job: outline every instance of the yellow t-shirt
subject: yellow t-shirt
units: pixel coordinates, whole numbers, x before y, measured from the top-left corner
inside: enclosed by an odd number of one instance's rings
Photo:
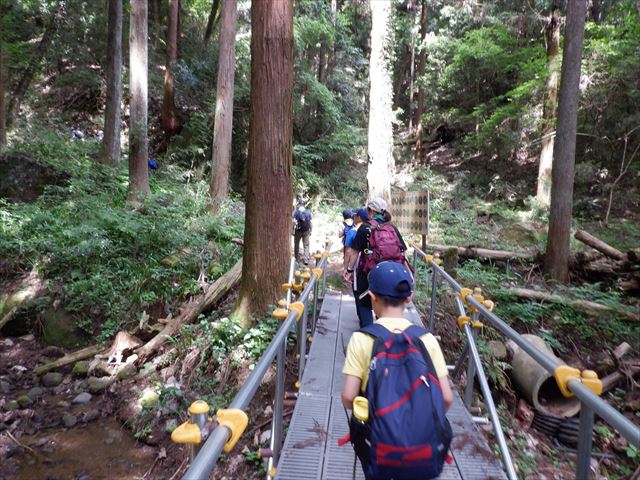
[[[352,336],[348,344],[344,366],[342,370],[343,374],[351,375],[360,378],[362,382],[360,390],[365,391],[369,374],[369,367],[374,341],[372,336],[359,332],[355,332]],[[440,378],[448,376],[448,372],[443,355],[437,340],[430,332],[420,337],[423,343],[432,360],[437,376]],[[396,318],[384,317],[376,320],[376,323],[382,325],[390,331],[397,331],[402,332],[412,324],[409,320],[402,318]]]

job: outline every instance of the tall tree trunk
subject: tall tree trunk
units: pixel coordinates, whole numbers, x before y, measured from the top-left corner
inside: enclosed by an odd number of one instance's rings
[[[221,27],[219,41],[219,56],[214,127],[212,155],[212,170],[210,186],[211,206],[212,211],[217,211],[228,192],[228,184],[231,153],[232,133],[235,57],[236,17],[236,0],[226,0],[222,3],[221,18]]]
[[[50,46],[64,12],[64,3],[60,2],[58,6],[54,11],[45,29],[42,37],[30,59],[28,64],[17,81],[15,89],[9,99],[6,116],[6,122],[8,127],[12,126],[15,116],[19,111],[27,91],[42,61]]]
[[[553,154],[553,146],[555,130],[555,118],[558,100],[558,59],[560,44],[560,23],[557,9],[553,8],[545,26],[546,49],[549,74],[543,110],[543,134],[539,165],[537,185],[537,199],[540,204],[548,207],[550,203],[551,181]]]
[[[286,278],[291,252],[291,224],[290,211],[292,203],[292,141],[293,45],[293,11],[292,0],[253,0],[251,11],[251,99],[249,153],[247,175],[246,204],[242,281],[235,316],[245,327],[250,323],[250,312],[262,312],[279,296],[282,279]]]
[[[208,19],[204,36],[204,43],[207,44],[213,32],[215,26],[217,15],[220,5],[221,0],[212,0],[212,4]]]
[[[410,80],[409,89],[410,87],[409,95],[408,116],[409,124],[408,126],[409,132],[413,132],[414,125],[413,112],[414,91],[415,75],[415,50],[416,36],[415,19],[416,5],[415,0],[410,0],[408,9],[411,15],[410,48]]]
[[[3,32],[2,26],[4,14],[4,5],[3,7],[4,0],[0,0],[0,153],[7,142],[6,131],[5,102],[4,66]]]
[[[545,273],[558,282],[566,283],[569,279],[568,271],[573,192],[579,87],[586,7],[586,0],[569,0],[567,10],[567,23],[561,73],[557,126],[552,174],[551,202],[549,228],[545,261]]]
[[[374,0],[370,0],[372,16],[371,43],[371,51],[369,71],[370,77],[370,104],[368,134],[368,153],[369,159],[367,176],[369,197],[378,196],[390,201],[390,180],[395,171],[395,163],[393,157],[392,102],[393,97],[391,75],[391,66],[388,61],[391,45],[390,37],[391,33],[391,18],[393,6],[391,2]]]
[[[121,126],[122,68],[122,39],[123,9],[122,0],[108,0],[108,24],[106,81],[107,85],[104,127],[104,136],[102,142],[100,158],[103,163],[115,166],[120,162],[121,148],[120,136]]]
[[[173,68],[177,59],[178,51],[179,12],[180,6],[180,0],[169,0],[169,5],[167,35],[166,57],[164,83],[164,91],[161,118],[162,127],[164,131],[166,140],[168,139],[180,130],[181,125],[176,112]]]
[[[427,4],[426,0],[422,0],[421,8],[420,27],[420,49],[418,71],[416,76],[419,82],[418,97],[418,103],[416,111],[415,123],[416,127],[416,139],[415,156],[416,160],[420,161],[422,157],[422,132],[423,128],[422,121],[422,116],[424,112],[425,92],[424,90],[423,79],[425,73],[426,53],[424,45],[427,32]]]
[[[128,201],[133,202],[138,202],[150,192],[148,174],[148,97],[148,59],[147,36],[147,0],[131,0],[130,11],[130,63],[129,67],[130,77],[129,83],[130,95],[129,165],[129,178]]]
[[[332,44],[328,47],[327,61],[326,76],[327,80],[332,78],[335,64],[335,48],[337,33],[337,0],[331,0],[331,21],[334,35]]]

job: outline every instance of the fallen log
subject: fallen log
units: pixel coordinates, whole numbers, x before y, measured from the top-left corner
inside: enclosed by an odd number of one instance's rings
[[[13,317],[16,312],[17,312],[18,308],[19,307],[15,306],[5,315],[0,320],[0,331],[4,326],[4,325],[8,323]]]
[[[94,345],[68,354],[56,360],[35,368],[34,372],[37,376],[47,372],[76,362],[93,356],[101,352],[105,348],[101,345]]]
[[[534,260],[538,254],[534,252],[517,252],[501,250],[496,250],[473,247],[466,247],[442,245],[427,244],[425,249],[442,252],[453,249],[457,250],[459,256],[470,258],[487,258],[497,260],[508,260],[513,259]]]
[[[599,239],[594,236],[583,230],[579,230],[575,233],[574,237],[578,240],[595,249],[601,252],[605,255],[616,260],[625,260],[626,258],[625,254],[611,246],[605,242]]]
[[[242,258],[233,267],[207,288],[206,292],[190,300],[175,318],[168,318],[164,327],[160,332],[145,344],[137,349],[135,352],[138,356],[138,362],[143,363],[149,356],[157,351],[166,341],[170,337],[176,334],[182,326],[195,320],[200,313],[210,308],[214,305],[232,288],[239,282],[242,270]]]
[[[548,293],[540,291],[522,288],[510,288],[509,292],[519,297],[534,300],[546,301],[548,302],[568,305],[581,310],[593,313],[613,313],[634,321],[640,321],[640,315],[627,311],[590,301],[579,299],[571,299],[555,294]]]
[[[601,379],[603,388],[602,393],[606,393],[608,391],[623,379],[635,376],[640,370],[640,366],[631,366],[626,374],[620,371],[616,371],[606,376]]]

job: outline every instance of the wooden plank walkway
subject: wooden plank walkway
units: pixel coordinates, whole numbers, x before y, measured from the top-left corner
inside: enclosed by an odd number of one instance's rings
[[[365,480],[360,464],[356,459],[350,444],[338,448],[337,440],[345,435],[348,430],[347,414],[340,397],[343,381],[342,369],[345,350],[352,332],[358,328],[353,296],[326,293],[319,317],[302,383],[277,470],[276,480],[322,479],[327,480]],[[455,401],[447,415],[451,423],[454,435],[451,449],[455,462],[445,467],[440,479],[445,480],[463,479],[468,480],[506,479],[505,473],[455,391]],[[415,323],[423,324],[413,307],[407,309],[407,317]]]

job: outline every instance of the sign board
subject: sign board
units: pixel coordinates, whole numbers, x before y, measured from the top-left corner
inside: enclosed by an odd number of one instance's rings
[[[393,193],[391,196],[391,207],[392,221],[398,228],[402,234],[413,233],[423,235],[428,235],[429,229],[429,191],[421,191],[419,192],[409,192]]]

